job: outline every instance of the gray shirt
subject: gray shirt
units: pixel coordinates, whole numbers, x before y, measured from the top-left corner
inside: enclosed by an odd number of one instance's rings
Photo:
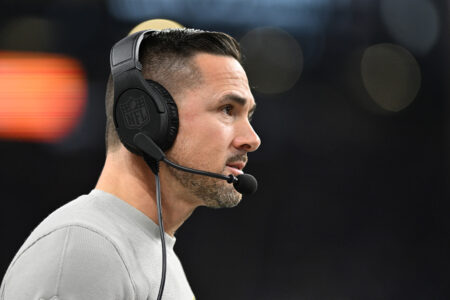
[[[99,190],[94,190],[88,195],[83,195],[58,209],[46,218],[31,234],[16,254],[3,279],[0,291],[0,300],[85,300],[129,300],[147,300],[156,299],[158,293],[161,277],[162,255],[159,228],[153,221],[141,212],[121,199]],[[167,273],[163,299],[190,300],[195,299],[180,262],[173,250],[175,238],[165,234],[167,253]]]

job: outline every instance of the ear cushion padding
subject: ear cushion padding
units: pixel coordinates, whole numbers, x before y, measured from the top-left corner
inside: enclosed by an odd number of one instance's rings
[[[164,151],[168,150],[173,144],[176,138],[178,132],[179,122],[178,111],[177,106],[175,102],[169,92],[160,84],[154,81],[150,80],[146,80],[149,86],[158,92],[162,103],[166,109],[167,113],[166,128],[165,134],[157,143],[163,152]]]

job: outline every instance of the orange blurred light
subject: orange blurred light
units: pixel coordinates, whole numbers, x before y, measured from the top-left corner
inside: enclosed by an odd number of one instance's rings
[[[86,77],[81,65],[77,60],[63,55],[25,52],[12,52],[0,51],[0,138],[52,142],[62,138],[69,134],[78,122],[86,105],[87,93]]]

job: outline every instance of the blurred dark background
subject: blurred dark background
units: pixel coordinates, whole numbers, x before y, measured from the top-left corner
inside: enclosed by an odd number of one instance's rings
[[[247,170],[258,178],[259,190],[232,210],[198,209],[178,231],[176,248],[197,299],[450,299],[450,239],[449,198],[450,108],[448,104],[449,10],[448,1],[418,0],[188,0],[1,0],[0,5],[0,120],[1,248],[0,273],[2,277],[16,252],[34,227],[53,210],[94,188],[104,160],[104,92],[109,71],[109,49],[140,22],[152,18],[170,19],[189,27],[227,32],[240,41],[246,58],[245,64],[258,106],[253,123],[262,140],[261,149],[250,155]]]

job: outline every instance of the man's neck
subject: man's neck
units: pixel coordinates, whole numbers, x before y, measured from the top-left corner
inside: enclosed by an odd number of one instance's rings
[[[117,151],[107,153],[105,164],[97,184],[95,188],[114,195],[131,205],[143,213],[157,224],[158,224],[155,177],[142,158],[131,153],[121,146]],[[161,170],[160,175],[161,179],[162,209],[165,232],[172,236],[175,232],[193,212],[198,205],[184,199],[176,191],[180,189],[179,184],[174,180],[169,180],[167,170]]]

